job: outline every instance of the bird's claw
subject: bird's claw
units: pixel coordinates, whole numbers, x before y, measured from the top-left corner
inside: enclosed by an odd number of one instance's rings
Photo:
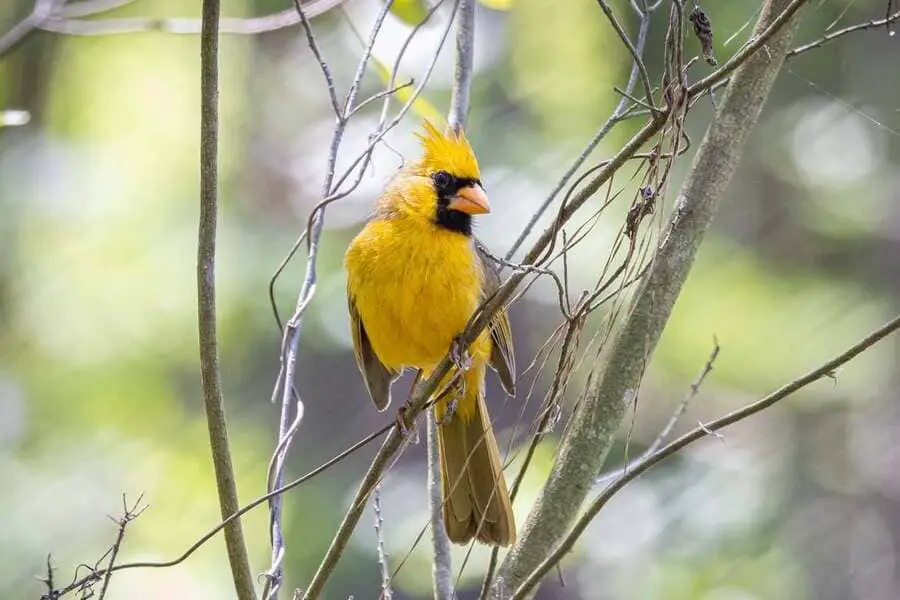
[[[472,364],[472,360],[467,348],[465,346],[460,338],[456,337],[451,344],[449,356],[456,368],[463,372],[468,371]]]
[[[452,397],[447,403],[444,413],[438,421],[438,425],[445,425],[449,423],[452,419],[455,413],[457,406],[457,397]]]
[[[405,419],[407,408],[405,405],[399,408],[396,416],[395,421],[397,428],[402,438],[406,438],[409,434],[410,430],[405,423]]]

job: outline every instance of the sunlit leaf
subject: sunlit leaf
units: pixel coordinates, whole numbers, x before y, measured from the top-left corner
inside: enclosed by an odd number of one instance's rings
[[[502,11],[506,11],[511,10],[516,0],[480,0],[480,4],[488,8],[495,10]]]
[[[394,0],[390,10],[392,14],[406,23],[413,25],[420,23],[426,16],[428,12],[428,7],[423,0]]]

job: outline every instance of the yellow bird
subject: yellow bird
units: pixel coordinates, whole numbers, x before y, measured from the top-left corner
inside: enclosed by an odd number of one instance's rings
[[[482,301],[499,286],[499,277],[486,256],[477,248],[472,233],[472,216],[491,210],[481,182],[477,159],[464,134],[442,133],[427,121],[420,137],[424,151],[421,159],[398,172],[377,200],[374,215],[351,243],[344,258],[348,277],[348,298],[355,355],[369,392],[377,408],[383,411],[390,402],[390,385],[405,367],[421,369],[426,377],[451,348],[460,354],[455,342]],[[473,538],[490,545],[508,546],[515,540],[515,525],[499,451],[484,399],[484,380],[488,364],[497,372],[505,391],[513,395],[515,367],[509,320],[505,311],[500,311],[467,350],[468,366],[457,383],[435,406],[441,466],[444,522],[450,540],[464,544]]]

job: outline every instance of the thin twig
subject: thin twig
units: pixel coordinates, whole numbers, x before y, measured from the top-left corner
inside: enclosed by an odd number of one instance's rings
[[[889,27],[900,19],[900,10],[892,14],[888,14],[885,18],[877,20],[872,20],[843,28],[826,35],[816,40],[793,49],[787,54],[787,58],[791,58],[810,50],[818,48],[835,39],[853,32],[867,30],[885,26]]]
[[[451,94],[451,104],[448,117],[448,123],[454,130],[459,131],[465,127],[469,110],[472,80],[474,75],[473,63],[474,59],[475,17],[476,0],[461,0],[456,14],[457,20],[456,54],[454,78],[454,83]]]
[[[376,535],[376,552],[382,580],[382,590],[381,595],[386,600],[392,600],[393,595],[391,585],[390,573],[387,562],[388,556],[386,552],[383,534],[383,521],[381,509],[380,486],[376,486],[373,495],[374,527]]]
[[[112,35],[157,31],[173,34],[197,35],[202,32],[202,20],[193,18],[162,18],[146,17],[85,19],[81,17],[97,16],[130,3],[134,0],[87,0],[75,3],[68,3],[64,0],[36,0],[32,12],[0,38],[0,57],[15,48],[34,32],[40,30],[59,34],[79,36]],[[290,27],[301,22],[295,9],[291,8],[274,13],[257,17],[239,18],[220,18],[219,34],[255,35]],[[312,19],[342,4],[346,0],[313,0],[303,4],[307,18]]]
[[[827,377],[837,369],[900,328],[900,315],[891,320],[839,355],[817,368],[783,386],[759,400],[742,408],[696,428],[673,441],[654,454],[641,461],[625,474],[606,488],[590,504],[587,509],[552,552],[519,586],[511,600],[524,600],[540,581],[571,549],[575,542],[609,500],[626,485],[661,462],[694,442],[709,436],[722,429],[756,414],[768,408],[814,382]]]
[[[307,39],[307,44],[318,63],[321,71],[325,80],[331,103],[335,115],[340,119],[342,112],[338,103],[337,95],[334,80],[329,67],[320,50],[310,24],[309,19],[300,0],[293,0],[295,7],[295,13],[299,19]]]
[[[604,485],[628,472],[641,462],[655,453],[660,449],[686,410],[689,404],[698,393],[704,381],[711,371],[720,352],[718,341],[714,336],[714,347],[709,357],[698,375],[665,425],[650,446],[636,459],[622,467],[598,477],[594,484]]]
[[[698,393],[702,385],[706,378],[712,370],[715,362],[720,352],[720,346],[717,339],[714,337],[714,347],[702,369],[677,407],[664,427],[650,446],[649,450],[651,454],[660,448],[667,438],[687,408],[689,404]]]
[[[43,577],[38,576],[37,579],[43,583],[47,589],[47,593],[41,598],[47,598],[50,600],[56,600],[59,596],[55,588],[54,579],[54,571],[52,563],[52,555],[48,554],[46,558],[46,575]]]
[[[69,0],[63,0],[63,4],[52,14],[56,18],[77,18],[91,16],[99,14],[131,4],[134,0],[83,0],[76,2]]]
[[[215,264],[218,209],[217,185],[218,137],[218,22],[220,15],[220,0],[203,0],[202,9],[203,24],[200,42],[201,51],[200,212],[198,239],[197,273],[201,379],[221,515],[226,518],[238,511],[239,507],[235,478],[229,446],[225,411],[218,357],[216,310]],[[236,520],[225,529],[226,546],[236,593],[239,600],[255,600],[254,585],[240,521]]]
[[[111,518],[118,526],[116,538],[109,554],[109,558],[106,570],[98,597],[98,600],[103,600],[106,595],[113,571],[114,565],[122,544],[127,526],[134,520],[140,516],[143,511],[147,508],[146,505],[142,507],[140,505],[144,494],[140,495],[132,507],[128,506],[124,493],[122,498],[123,506],[123,516],[118,519]]]
[[[30,34],[41,26],[52,13],[56,6],[56,0],[36,0],[33,9],[29,15],[15,25],[0,38],[0,58],[13,49],[26,39]]]
[[[432,567],[432,575],[434,596],[436,600],[450,600],[455,597],[454,592],[451,556],[451,544],[445,528],[442,516],[443,499],[441,489],[441,471],[437,437],[438,433],[436,420],[433,409],[426,414],[427,424],[428,486],[429,500],[430,522],[434,557]]]
[[[652,88],[646,66],[643,61],[642,54],[642,48],[640,49],[635,46],[616,17],[608,3],[604,0],[597,0],[598,3],[623,43],[631,54],[635,65],[639,71],[645,94],[645,101],[649,108],[653,109],[654,106],[652,92]],[[641,15],[643,20],[644,14]]]
[[[162,18],[146,17],[91,19],[68,18],[63,14],[55,15],[42,22],[38,28],[47,31],[62,34],[80,36],[111,35],[150,32],[159,32],[182,35],[195,35],[201,32],[201,20],[192,18]],[[220,33],[234,35],[257,35],[291,27],[300,23],[299,16],[294,8],[289,8],[270,14],[254,17],[239,18],[235,17],[223,17],[220,22]],[[303,4],[305,14],[310,20],[342,4],[346,0],[312,0]]]
[[[688,97],[692,97],[704,93],[713,86],[727,77],[768,42],[793,16],[793,15],[810,0],[793,0],[764,30],[754,37],[731,57],[724,65],[709,75],[692,84],[687,90]]]

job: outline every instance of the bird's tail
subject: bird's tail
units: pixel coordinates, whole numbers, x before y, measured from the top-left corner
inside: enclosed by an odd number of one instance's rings
[[[476,377],[453,413],[445,416],[443,410],[438,410],[438,435],[442,481],[443,518],[449,539],[456,543],[463,544],[474,538],[486,544],[506,547],[515,541],[516,529],[509,495],[502,470],[502,462],[485,403],[481,384]]]

